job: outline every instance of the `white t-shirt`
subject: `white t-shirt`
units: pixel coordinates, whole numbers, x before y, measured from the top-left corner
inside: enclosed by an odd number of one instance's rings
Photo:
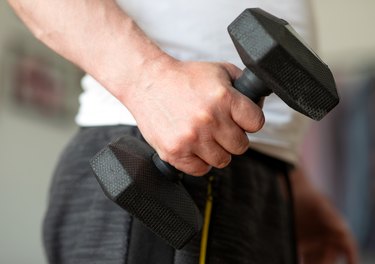
[[[244,67],[227,32],[227,27],[245,8],[258,7],[278,17],[285,19],[304,38],[307,43],[312,44],[311,16],[307,0],[205,0],[160,0],[156,1],[142,0],[117,0],[118,4],[136,21],[140,28],[166,52],[179,60],[216,61],[228,61],[243,69]],[[290,108],[273,93],[266,99],[263,110],[266,118],[265,126],[259,132],[248,135],[251,141],[251,147],[269,155],[294,163],[298,160],[297,153],[297,148],[307,123],[308,119]],[[76,118],[77,124],[81,126],[98,126],[123,124],[136,125],[136,121],[126,108],[94,79],[87,74],[82,80],[83,92],[80,97],[80,108]]]

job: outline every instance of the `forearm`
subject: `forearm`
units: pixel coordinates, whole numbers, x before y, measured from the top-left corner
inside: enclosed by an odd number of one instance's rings
[[[124,103],[132,92],[143,69],[149,62],[166,55],[139,29],[135,23],[124,11],[120,9],[114,1],[88,0],[77,1],[73,0],[55,1],[49,1],[37,0],[33,1],[25,0],[8,0],[17,13],[38,39],[61,55],[74,63],[93,76],[114,95]]]
[[[49,0],[8,0],[19,15],[39,39],[62,56],[76,64],[98,81],[128,108],[134,117],[141,132],[145,139],[158,153],[161,158],[186,173],[194,175],[204,175],[212,166],[222,168],[230,162],[231,154],[242,154],[250,145],[245,132],[257,132],[264,125],[264,117],[260,107],[234,89],[231,82],[240,76],[241,70],[233,65],[226,63],[190,62],[180,62],[170,57],[155,45],[137,26],[134,21],[111,0]]]

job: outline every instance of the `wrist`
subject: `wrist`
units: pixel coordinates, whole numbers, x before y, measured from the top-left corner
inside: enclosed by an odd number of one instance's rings
[[[127,106],[127,102],[132,98],[134,94],[139,88],[141,84],[140,80],[150,72],[158,71],[158,69],[164,68],[174,59],[162,50],[149,38],[145,34],[131,18],[126,16],[122,20],[115,32],[116,38],[109,38],[104,48],[98,52],[95,60],[90,63],[87,70],[94,77],[110,92],[121,102]]]
[[[121,93],[117,98],[125,105],[126,105],[131,112],[142,105],[146,96],[150,96],[153,94],[158,94],[153,91],[154,87],[157,87],[156,82],[160,81],[161,78],[166,78],[167,73],[175,69],[179,61],[175,59],[164,52],[150,56],[143,60],[141,64],[139,64],[135,74],[131,81],[126,88],[127,89],[122,89]]]

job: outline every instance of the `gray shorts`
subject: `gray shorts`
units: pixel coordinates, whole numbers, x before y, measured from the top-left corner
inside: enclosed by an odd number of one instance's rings
[[[43,227],[43,237],[48,263],[148,264],[195,264],[199,263],[200,245],[200,234],[181,250],[172,249],[126,212],[107,198],[95,178],[88,161],[102,148],[111,141],[126,133],[142,139],[138,129],[132,126],[109,126],[81,128],[63,152],[54,174],[49,197],[49,204]],[[296,255],[293,229],[288,191],[283,193],[282,187],[287,177],[279,176],[287,173],[288,165],[280,161],[250,150],[243,155],[233,157],[230,167],[220,170],[213,170],[208,174],[216,176],[213,186],[213,208],[209,231],[206,263],[222,264],[260,264],[295,263]],[[200,177],[184,176],[183,183],[203,213],[206,199],[208,176]]]

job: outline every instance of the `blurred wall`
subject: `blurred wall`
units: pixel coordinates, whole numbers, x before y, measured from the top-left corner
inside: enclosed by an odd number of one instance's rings
[[[315,15],[315,28],[317,35],[318,48],[317,52],[322,59],[329,65],[337,82],[357,80],[363,72],[375,67],[375,35],[371,33],[372,28],[375,24],[375,18],[372,11],[375,10],[375,2],[371,0],[360,0],[356,1],[348,0],[311,0],[313,10]],[[330,116],[340,109],[336,108],[332,112],[328,117],[319,122],[312,122],[312,128],[306,136],[306,141],[303,147],[308,149],[309,153],[305,153],[305,157],[308,173],[315,185],[319,187],[323,192],[329,194],[333,187],[329,185],[336,184],[331,182],[324,177],[332,173],[329,167],[318,162],[315,158],[321,154],[317,149],[318,145],[314,140],[310,141],[308,137],[313,137],[323,129],[331,121]],[[339,84],[338,89],[340,97],[345,96]],[[356,85],[352,85],[351,89],[357,89]],[[320,135],[322,140],[325,140],[324,135]],[[322,144],[330,144],[330,142],[325,142]],[[322,162],[331,162],[327,160]]]
[[[50,177],[59,152],[76,129],[72,119],[59,123],[38,118],[30,118],[30,115],[21,115],[9,110],[5,101],[0,99],[0,240],[0,262],[9,264],[16,263],[38,264],[45,263],[41,242],[41,224],[46,205]],[[366,61],[374,61],[375,47],[375,36],[372,32],[372,28],[375,24],[375,17],[372,13],[375,9],[375,2],[371,0],[360,0],[356,1],[342,0],[313,0],[313,7],[316,13],[316,18],[320,55],[332,68],[341,67],[347,64],[360,64]],[[25,36],[24,40],[29,42],[39,52],[43,52],[53,57],[54,62],[59,66],[63,65],[64,73],[72,79],[69,83],[78,92],[78,82],[76,77],[79,73],[75,67],[71,66],[34,41],[28,32],[10,11],[5,1],[0,0],[0,61],[4,58],[3,49],[12,34],[21,34]],[[0,86],[4,76],[0,73]]]
[[[46,117],[41,117],[35,113],[29,113],[26,109],[19,111],[11,107],[10,101],[5,98],[4,86],[9,78],[5,74],[6,64],[13,58],[9,54],[5,54],[4,49],[10,45],[11,36],[21,36],[20,41],[26,42],[26,52],[30,53],[34,52],[49,58],[51,64],[63,71],[58,74],[68,77],[66,83],[70,86],[70,90],[77,95],[80,89],[78,81],[79,71],[33,39],[31,35],[10,10],[5,1],[0,0],[0,263],[9,264],[41,264],[45,262],[41,241],[41,229],[42,219],[45,211],[49,184],[52,172],[59,153],[70,137],[76,130],[72,114],[65,118],[57,120]],[[75,95],[75,101],[70,103],[72,108],[77,108],[77,99]]]
[[[319,49],[319,54],[332,68],[345,66],[347,64],[361,64],[375,61],[375,34],[373,34],[375,23],[375,18],[374,14],[375,6],[375,1],[371,0],[313,0],[312,3],[316,16],[316,27],[318,35]]]
[[[375,247],[375,230],[373,225],[375,218],[375,198],[374,194],[375,182],[375,175],[373,154],[375,150],[375,135],[374,131],[375,123],[374,99],[375,71],[375,37],[372,33],[372,28],[375,24],[373,13],[375,9],[375,2],[367,0],[353,1],[346,0],[340,1],[333,0],[329,1],[314,0],[313,6],[317,13],[316,23],[320,46],[319,54],[330,66],[334,74],[341,99],[339,105],[324,119],[320,122],[313,124],[305,141],[305,162],[310,177],[319,188],[328,195],[340,211],[344,215],[360,246],[362,256],[373,259],[363,263],[374,263]]]

